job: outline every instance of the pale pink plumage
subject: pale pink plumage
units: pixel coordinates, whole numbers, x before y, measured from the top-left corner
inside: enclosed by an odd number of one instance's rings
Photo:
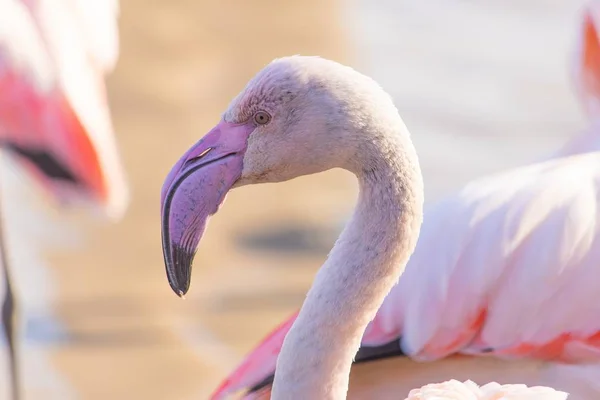
[[[512,358],[530,358],[577,363],[600,362],[600,304],[597,286],[600,276],[597,262],[600,258],[600,144],[598,137],[595,105],[600,99],[600,86],[591,86],[600,76],[600,51],[594,23],[598,11],[596,2],[585,10],[581,50],[578,54],[578,92],[594,120],[592,127],[574,138],[549,160],[476,180],[457,193],[432,206],[427,210],[417,247],[397,285],[388,296],[363,336],[363,346],[375,346],[399,339],[404,352],[415,359],[432,361],[456,353]],[[238,390],[251,388],[273,373],[283,339],[295,319],[294,315],[262,342],[213,394],[213,399],[219,399]]]
[[[365,332],[363,345],[378,345],[401,336],[403,350],[416,359],[433,360],[457,352],[478,354],[485,351],[499,356],[532,357],[578,361],[600,359],[599,335],[600,325],[595,316],[600,314],[595,283],[599,272],[596,263],[600,256],[599,213],[600,153],[593,152],[524,167],[473,182],[458,193],[428,209],[417,248],[404,274],[382,306],[376,318]]]
[[[596,260],[600,259],[600,152],[592,152],[524,167],[475,181],[456,194],[431,207],[426,213],[418,243],[404,273],[365,332],[362,346],[374,346],[401,339],[403,351],[416,359],[431,361],[454,353],[485,354],[501,357],[528,357],[575,362],[600,361],[600,308],[597,286],[600,275]],[[216,392],[214,398],[239,389],[251,387],[273,373],[281,343],[293,321],[294,315],[256,349]]]
[[[430,384],[417,389],[413,389],[405,400],[483,400],[563,400],[567,399],[568,394],[548,387],[527,387],[526,385],[514,384],[501,385],[494,382],[479,386],[471,381],[462,382],[454,380],[450,380],[439,384]]]

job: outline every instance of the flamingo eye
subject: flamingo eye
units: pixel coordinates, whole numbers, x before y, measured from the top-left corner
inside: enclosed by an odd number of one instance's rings
[[[254,122],[258,125],[265,125],[269,123],[271,119],[271,117],[267,112],[263,111],[259,111],[254,114]]]

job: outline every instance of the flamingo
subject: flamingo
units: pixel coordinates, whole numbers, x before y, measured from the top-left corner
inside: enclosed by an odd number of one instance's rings
[[[596,265],[600,255],[599,217],[600,145],[597,134],[600,98],[600,44],[596,27],[600,9],[596,1],[584,9],[583,28],[575,65],[576,85],[584,107],[593,120],[591,127],[572,139],[549,159],[473,181],[457,193],[444,199],[427,210],[418,242],[404,273],[366,329],[352,369],[349,398],[388,398],[430,381],[462,377],[484,381],[501,379],[539,384],[544,383],[570,392],[574,399],[599,398],[600,350],[599,296],[595,286],[599,271]],[[248,398],[268,398],[279,355],[286,335],[297,318],[295,314],[272,332],[216,390],[211,398],[220,399],[245,388]]]
[[[46,191],[63,204],[82,199],[115,221],[122,216],[128,204],[128,191],[112,129],[103,80],[105,74],[113,69],[118,55],[117,0],[94,2],[79,0],[0,0],[0,13],[2,20],[0,27],[0,145],[32,174]],[[2,311],[2,320],[8,344],[11,379],[14,399],[20,398],[17,357],[15,349],[16,319],[14,298],[7,259],[7,250],[1,239],[0,231],[0,255],[6,288]]]
[[[285,331],[283,340],[268,350],[278,361],[272,385],[259,393],[278,399],[345,399],[348,391],[351,367],[365,330],[385,298],[400,276],[416,244],[422,219],[423,199],[423,184],[417,155],[406,129],[390,97],[371,79],[346,66],[317,57],[292,56],[275,60],[258,73],[231,103],[220,122],[177,161],[166,178],[161,191],[162,244],[168,282],[178,296],[183,297],[190,288],[192,261],[209,217],[217,212],[229,190],[246,185],[282,181],[335,168],[344,168],[358,176],[360,192],[354,213],[317,275],[296,318],[275,334]],[[600,163],[598,159],[582,163],[581,168]],[[393,398],[403,392],[394,387]],[[387,398],[380,393],[367,398]]]
[[[564,400],[568,397],[567,393],[550,388],[541,386],[535,387],[528,387],[525,385],[516,384],[500,385],[496,382],[492,382],[480,387],[472,381],[461,382],[456,380],[451,380],[438,384],[428,384],[418,389],[414,389],[410,391],[406,400],[446,399],[447,400],[492,400],[496,399],[511,400],[533,399],[546,400]]]
[[[169,285],[181,297],[189,290],[192,259],[209,216],[215,213],[230,188],[251,184],[283,181],[337,167],[353,171],[360,183],[359,201],[355,213],[318,274],[295,323],[282,346],[273,391],[274,398],[307,399],[345,399],[351,365],[363,332],[401,273],[416,243],[422,219],[423,184],[417,155],[408,133],[390,97],[371,79],[346,66],[318,57],[293,56],[275,60],[258,73],[233,101],[216,127],[184,154],[168,175],[162,189],[162,243]]]

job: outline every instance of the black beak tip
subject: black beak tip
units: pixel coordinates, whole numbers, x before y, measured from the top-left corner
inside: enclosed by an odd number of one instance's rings
[[[171,282],[169,279],[169,283],[171,288],[176,295],[181,298],[184,298],[185,294],[188,292],[189,288],[189,284],[185,285],[186,284],[180,284],[176,282]]]
[[[182,299],[188,291],[190,286],[191,280],[192,263],[195,255],[195,251],[191,251],[185,247],[175,244],[173,244],[171,248],[172,262],[167,262],[166,267],[169,284],[174,293]]]

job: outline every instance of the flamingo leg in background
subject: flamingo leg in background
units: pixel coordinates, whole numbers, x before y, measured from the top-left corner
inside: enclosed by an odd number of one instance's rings
[[[4,333],[8,346],[9,369],[11,384],[12,400],[21,400],[20,392],[18,360],[16,352],[16,332],[17,326],[14,293],[11,283],[6,246],[4,235],[4,227],[0,218],[0,262],[2,266],[2,271],[5,284],[5,292],[2,307],[2,322]]]

